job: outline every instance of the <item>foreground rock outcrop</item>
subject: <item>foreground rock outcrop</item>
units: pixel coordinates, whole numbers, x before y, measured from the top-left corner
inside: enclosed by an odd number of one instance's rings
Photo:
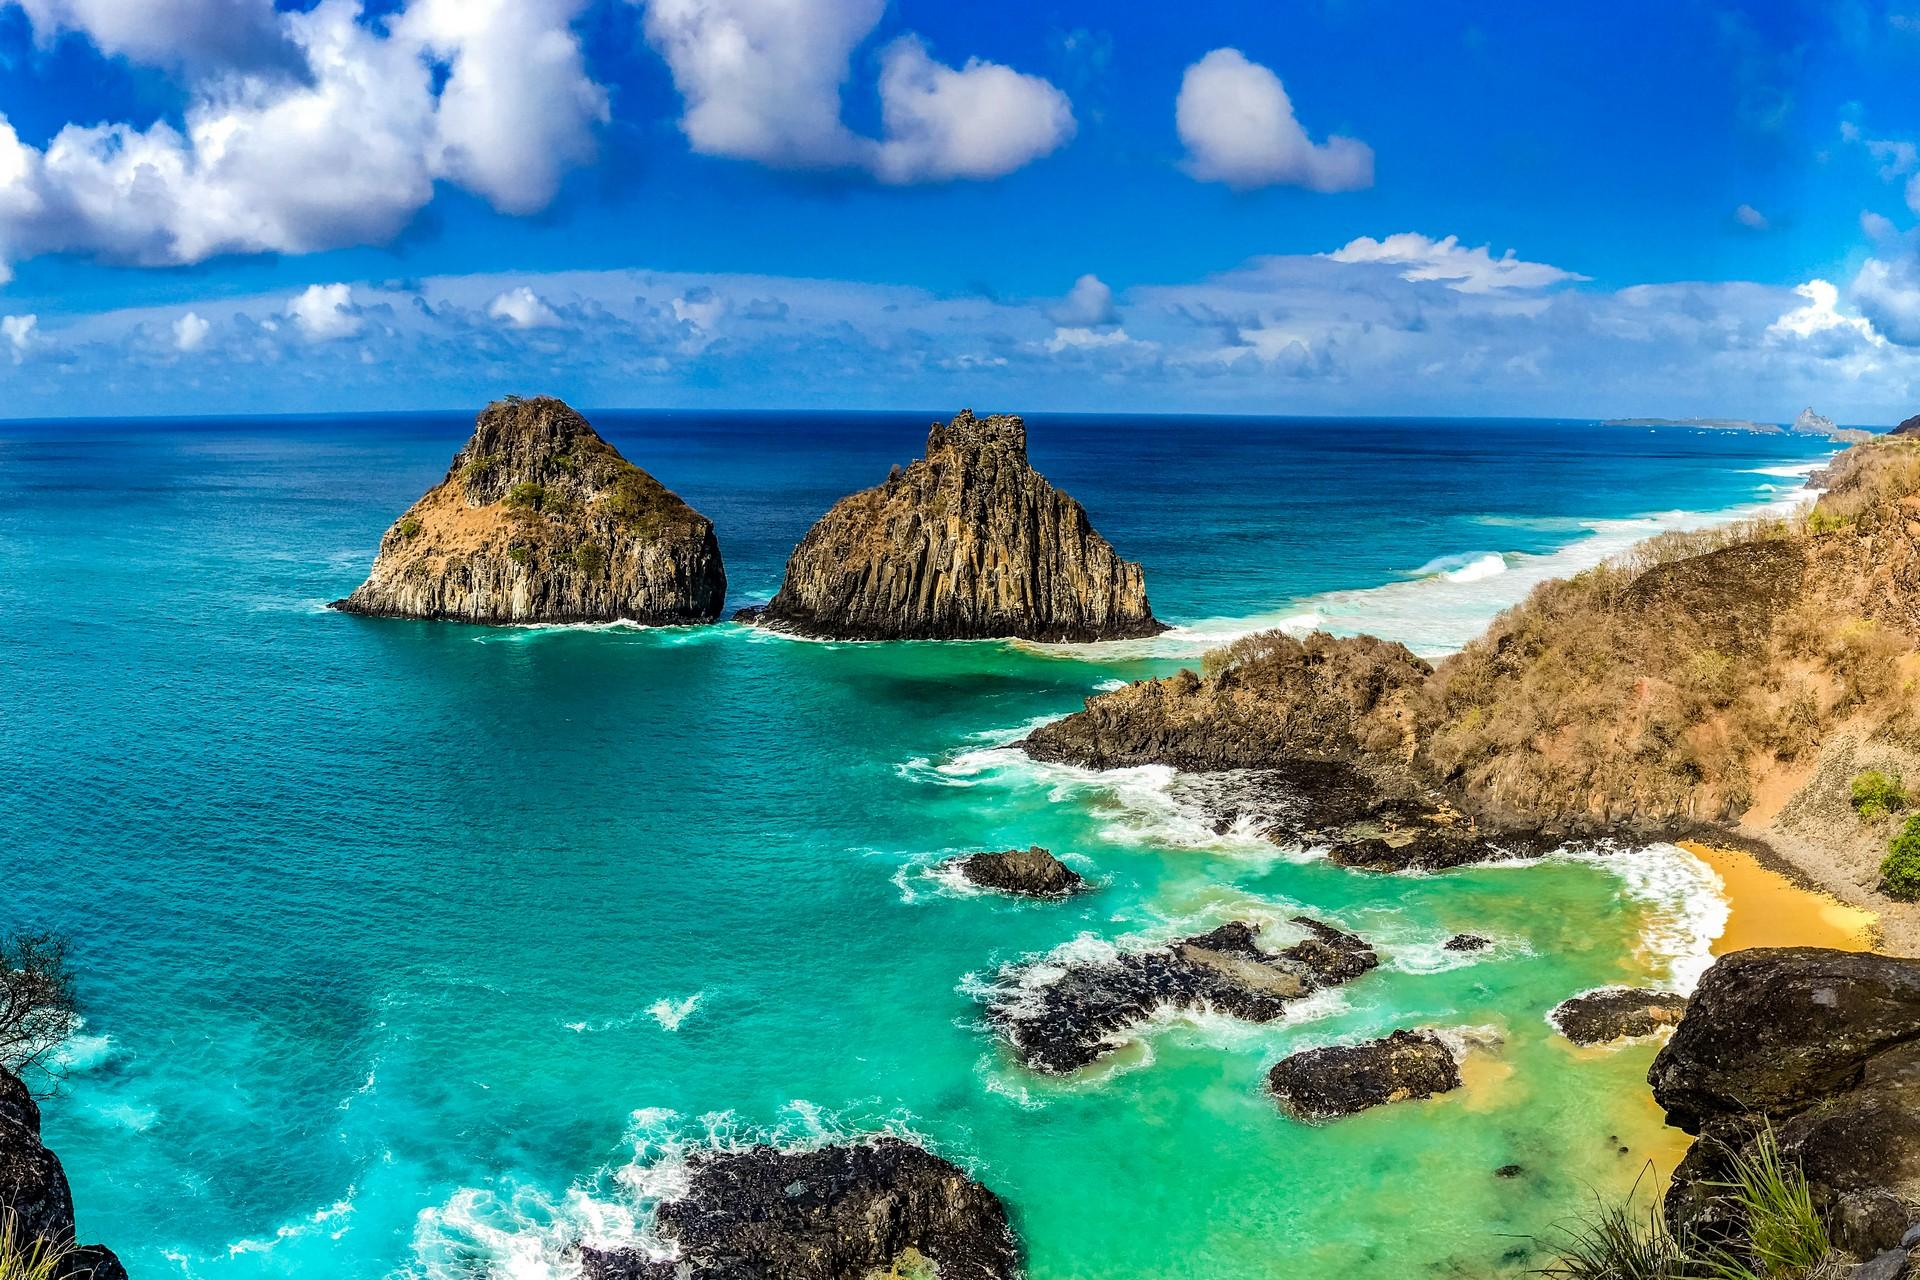
[[[863,1280],[891,1274],[920,1275],[915,1264],[930,1264],[940,1280],[1013,1280],[1020,1272],[1020,1251],[999,1198],[956,1166],[911,1143],[892,1138],[798,1152],[763,1146],[693,1155],[686,1194],[659,1207],[655,1233],[679,1252],[676,1261],[651,1260],[639,1249],[581,1249],[585,1280]]]
[[[1724,956],[1704,975],[1677,1030],[1649,1070],[1655,1098],[1673,1123],[1698,1137],[1674,1177],[1665,1202],[1669,1225],[1712,1240],[1736,1235],[1740,1224],[1724,1185],[1737,1152],[1751,1152],[1762,1127],[1771,1126],[1784,1159],[1801,1168],[1834,1244],[1860,1259],[1873,1258],[1899,1247],[1920,1206],[1920,961],[1816,948],[1753,949]]]
[[[47,1257],[65,1251],[53,1280],[126,1280],[127,1272],[111,1251],[101,1246],[76,1245],[75,1210],[69,1185],[58,1157],[42,1144],[39,1108],[22,1080],[0,1068],[0,1228],[10,1213],[18,1245],[30,1250],[37,1244]]]
[[[600,438],[586,420],[560,400],[544,397],[498,401],[480,413],[473,436],[455,457],[447,475],[387,531],[367,582],[332,607],[351,613],[496,624],[624,620],[651,625],[709,622],[719,617],[727,581],[711,523]]]
[[[972,854],[956,859],[954,864],[961,876],[974,885],[1016,895],[1040,898],[1066,897],[1087,887],[1085,879],[1046,849],[1034,845],[1028,849]]]
[[[753,620],[798,634],[852,640],[1018,637],[1042,641],[1083,642],[1147,636],[1165,629],[1151,614],[1140,565],[1121,559],[1092,527],[1082,506],[1042,478],[1027,462],[1025,424],[1013,415],[976,418],[965,409],[949,423],[933,425],[924,457],[893,473],[884,484],[841,500],[809,530],[790,558],[780,592]]]
[[[1687,1008],[1687,998],[1676,993],[1633,988],[1604,988],[1574,997],[1557,1006],[1549,1016],[1551,1023],[1574,1044],[1592,1045],[1648,1036],[1679,1024]]]
[[[1378,966],[1378,955],[1364,940],[1303,916],[1291,921],[1308,936],[1275,953],[1260,948],[1258,925],[1236,922],[1150,950],[1122,953],[1111,959],[1073,967],[1034,986],[1022,981],[1031,971],[1017,968],[1006,972],[988,1011],[988,1020],[1029,1068],[1058,1075],[1085,1067],[1122,1045],[1129,1032],[1162,1010],[1211,1011],[1258,1023],[1283,1017],[1287,1004],[1322,988],[1344,983]]]
[[[1353,1045],[1334,1045],[1295,1053],[1281,1060],[1269,1071],[1268,1086],[1285,1110],[1300,1120],[1325,1120],[1397,1101],[1428,1098],[1461,1087],[1459,1065],[1451,1049],[1434,1033],[1401,1029],[1384,1038]]]

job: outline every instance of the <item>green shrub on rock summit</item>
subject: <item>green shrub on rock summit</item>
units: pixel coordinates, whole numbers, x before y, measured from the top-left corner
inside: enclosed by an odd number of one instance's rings
[[[1909,818],[1901,832],[1891,841],[1889,852],[1880,867],[1883,888],[1890,896],[1909,901],[1920,899],[1920,814]]]

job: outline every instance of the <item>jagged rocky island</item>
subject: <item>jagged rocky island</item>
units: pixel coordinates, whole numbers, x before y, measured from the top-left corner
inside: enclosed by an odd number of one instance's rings
[[[443,480],[406,511],[386,533],[367,582],[332,606],[348,613],[497,624],[626,620],[651,626],[711,622],[723,608],[727,580],[712,523],[601,438],[583,417],[558,398],[510,398],[488,405]]]
[[[965,409],[948,423],[932,426],[924,457],[892,473],[884,484],[843,498],[812,527],[790,557],[782,587],[769,605],[742,618],[798,634],[843,640],[1020,638],[1052,642],[1087,642],[1148,636],[1165,629],[1151,614],[1140,565],[1122,559],[1093,528],[1082,505],[1049,484],[1028,462],[1026,424],[1012,414],[977,417]]]

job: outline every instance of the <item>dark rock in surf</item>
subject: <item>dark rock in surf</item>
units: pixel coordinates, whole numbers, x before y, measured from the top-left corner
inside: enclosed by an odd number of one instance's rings
[[[1331,1119],[1397,1101],[1427,1098],[1459,1088],[1462,1080],[1454,1054],[1438,1037],[1427,1031],[1397,1030],[1387,1037],[1359,1044],[1330,1046],[1303,1051],[1284,1058],[1269,1071],[1268,1087],[1289,1114],[1306,1121]]]
[[[954,864],[964,878],[975,885],[1007,893],[1036,898],[1056,898],[1069,896],[1087,887],[1085,879],[1044,848],[1033,846],[1028,849],[974,854],[955,859]]]
[[[1118,1047],[1128,1033],[1160,1010],[1213,1011],[1253,1022],[1268,1022],[1283,1016],[1287,1005],[1319,989],[1348,981],[1378,966],[1377,953],[1362,939],[1304,917],[1292,921],[1308,935],[1287,948],[1269,953],[1258,945],[1259,926],[1236,922],[1150,950],[1122,953],[1112,959],[1077,966],[1032,987],[1021,981],[1031,970],[1018,966],[1005,971],[987,1012],[990,1022],[1027,1067],[1046,1073],[1063,1074],[1089,1065]]]
[[[497,401],[480,413],[473,436],[455,457],[449,472],[387,531],[367,581],[333,607],[349,613],[495,624],[625,620],[654,626],[711,622],[725,603],[726,579],[712,523],[606,443],[580,415],[556,398]]]
[[[1491,940],[1476,934],[1465,933],[1454,935],[1443,944],[1443,949],[1452,952],[1470,952],[1482,950],[1491,946]]]
[[[949,423],[932,426],[924,457],[893,473],[884,484],[840,500],[809,530],[789,559],[783,584],[761,619],[768,625],[801,634],[847,640],[1021,638],[1077,642],[1149,636],[1165,629],[1151,614],[1140,565],[1121,559],[1092,527],[1082,506],[1053,487],[1028,464],[1024,421],[1008,414],[978,419],[965,409]]]
[[[679,1251],[677,1261],[652,1261],[638,1250],[581,1248],[585,1280],[866,1280],[898,1271],[909,1275],[916,1260],[932,1265],[941,1280],[1013,1280],[1021,1271],[1020,1251],[999,1198],[956,1166],[905,1140],[884,1139],[796,1152],[765,1146],[691,1156],[688,1192],[658,1208],[656,1234]]]
[[[0,1068],[0,1209],[9,1212],[18,1243],[30,1249],[68,1250],[52,1280],[126,1280],[127,1273],[113,1253],[102,1246],[77,1246],[74,1204],[65,1172],[57,1156],[41,1142],[40,1112],[30,1092],[19,1078]]]
[[[1553,1025],[1570,1040],[1579,1045],[1594,1045],[1622,1039],[1647,1036],[1678,1024],[1687,1007],[1687,998],[1675,993],[1632,988],[1608,988],[1582,994],[1563,1002],[1549,1015]]]

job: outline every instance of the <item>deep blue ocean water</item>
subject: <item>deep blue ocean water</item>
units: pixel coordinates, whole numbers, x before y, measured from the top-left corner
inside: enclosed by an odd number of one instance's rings
[[[471,414],[347,418],[0,424],[0,761],[0,929],[58,928],[72,937],[87,1009],[46,1127],[76,1186],[83,1236],[113,1244],[139,1277],[567,1277],[572,1242],[632,1238],[688,1148],[906,1130],[974,1168],[1013,1208],[1035,1280],[1499,1274],[1538,1260],[1529,1241],[1587,1196],[1670,1154],[1640,1083],[1653,1048],[1576,1055],[1541,1018],[1564,997],[1604,982],[1687,978],[1716,924],[1712,874],[1676,850],[1412,878],[1374,878],[1206,825],[1165,770],[1096,775],[1031,766],[999,745],[1110,682],[1163,672],[1256,625],[1369,629],[1444,653],[1542,577],[1577,569],[1647,533],[1784,500],[1828,446],[1794,439],[1569,423],[1030,418],[1032,459],[1146,575],[1155,609],[1177,629],[1153,642],[1056,650],[1014,643],[817,645],[737,629],[499,628],[346,618],[322,607],[358,584],[384,528],[447,468]],[[1278,922],[1305,909],[1377,941],[1386,968],[1272,1028],[1203,1020],[1162,1026],[1084,1080],[1042,1082],[1014,1066],[979,1025],[976,995],[1001,964],[1050,951],[1089,955],[1243,917]],[[716,521],[736,605],[770,596],[789,548],[830,502],[918,454],[932,415],[590,413],[603,435]],[[1266,1065],[1293,1048],[1410,1025],[1436,1026],[1477,1042],[1463,1094],[1311,1128],[1282,1118],[1259,1089]],[[951,852],[1031,842],[1071,855],[1103,888],[1070,903],[1026,904],[955,892],[931,868]],[[1437,945],[1464,928],[1497,940],[1464,958]]]

